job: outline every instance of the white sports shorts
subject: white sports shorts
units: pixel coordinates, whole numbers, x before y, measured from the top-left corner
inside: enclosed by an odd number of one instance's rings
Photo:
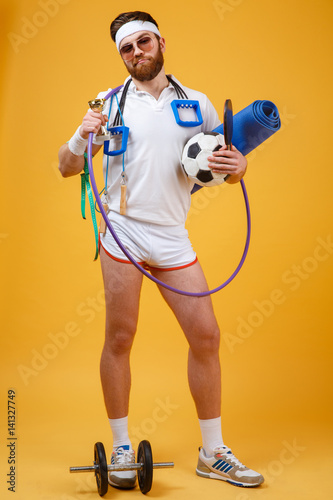
[[[139,264],[148,269],[156,269],[168,271],[184,268],[194,264],[197,260],[197,256],[193,249],[188,236],[188,232],[185,227],[180,225],[174,226],[168,226],[145,222],[121,215],[115,212],[109,212],[109,216],[112,226],[121,242],[135,260]],[[121,250],[107,227],[106,234],[100,233],[100,243],[107,254],[113,259],[123,263],[131,263]]]

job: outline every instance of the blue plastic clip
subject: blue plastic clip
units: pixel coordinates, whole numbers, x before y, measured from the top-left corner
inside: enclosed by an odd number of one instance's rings
[[[110,145],[110,141],[105,141],[104,144],[104,154],[108,155],[109,156],[114,156],[122,154],[126,152],[129,133],[129,127],[123,126],[115,126],[117,127],[112,127],[108,128],[108,130],[112,136],[116,138],[122,135],[122,139],[121,148],[117,150],[113,150],[109,151]]]
[[[201,113],[199,101],[195,100],[181,99],[176,100],[172,100],[171,104],[176,121],[178,125],[185,127],[195,127],[201,125],[203,121]],[[197,117],[197,121],[184,121],[180,119],[179,114],[179,108],[185,108],[183,109],[190,108],[195,111]]]

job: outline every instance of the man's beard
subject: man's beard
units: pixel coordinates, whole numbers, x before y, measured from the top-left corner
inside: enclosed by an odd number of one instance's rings
[[[132,60],[131,67],[126,65],[127,69],[132,77],[141,82],[146,81],[150,81],[154,79],[158,75],[162,68],[164,64],[164,59],[162,51],[159,46],[159,50],[157,54],[156,58],[149,56],[141,56],[137,58]],[[144,64],[137,65],[138,61],[143,58],[147,60]]]

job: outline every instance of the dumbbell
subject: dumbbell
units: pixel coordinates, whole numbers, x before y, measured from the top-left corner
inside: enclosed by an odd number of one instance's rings
[[[170,468],[174,467],[174,462],[165,462],[153,463],[152,452],[150,443],[146,440],[144,440],[139,443],[137,454],[138,463],[123,465],[117,464],[108,466],[104,445],[100,442],[95,443],[94,448],[94,465],[90,466],[72,467],[69,469],[71,473],[82,472],[87,472],[91,471],[95,473],[96,481],[99,495],[104,496],[108,490],[108,471],[124,471],[137,470],[138,483],[141,491],[144,494],[148,493],[152,487],[153,473],[153,468]]]

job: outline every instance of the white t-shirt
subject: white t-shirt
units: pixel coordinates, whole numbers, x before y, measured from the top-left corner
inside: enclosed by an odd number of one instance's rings
[[[124,159],[127,190],[127,199],[126,216],[147,222],[165,225],[175,225],[184,224],[190,205],[193,182],[188,179],[182,168],[181,159],[183,149],[189,138],[202,131],[211,131],[221,123],[213,106],[207,97],[202,93],[182,86],[190,100],[199,100],[203,120],[203,124],[196,127],[184,127],[177,124],[171,106],[173,100],[178,99],[174,86],[171,84],[163,90],[157,101],[150,93],[138,91],[132,80],[129,86],[123,114],[124,125],[130,128],[127,148]],[[120,206],[121,176],[123,168],[123,155],[109,157],[106,201],[111,211],[119,212]],[[194,120],[194,110],[180,110],[180,117],[185,120]],[[113,123],[118,107],[114,96],[109,124]],[[119,141],[112,139],[110,143],[110,149],[119,149]],[[104,155],[103,162],[104,180],[106,173],[108,156]],[[103,113],[109,115],[110,98]],[[109,91],[99,93],[98,98],[103,98]],[[122,89],[117,95],[119,102],[122,94]],[[172,76],[173,81],[180,83]],[[189,113],[182,117],[181,113]]]

